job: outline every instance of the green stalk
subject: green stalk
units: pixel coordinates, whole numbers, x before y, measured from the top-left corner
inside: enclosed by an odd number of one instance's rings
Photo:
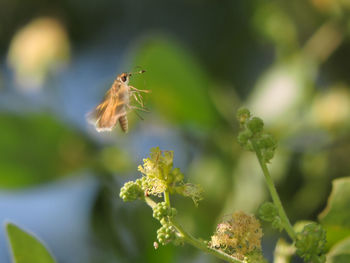
[[[178,233],[183,239],[186,242],[200,250],[210,254],[216,257],[231,263],[242,263],[244,262],[227,254],[221,251],[208,247],[208,245],[203,241],[194,237],[189,233],[188,233],[177,223],[172,219],[169,219],[169,221],[176,229]],[[150,198],[149,197],[145,197],[146,202],[152,209],[156,206],[156,202],[155,202]],[[164,194],[164,199],[168,206],[170,207],[170,201],[169,192],[165,191]]]
[[[214,256],[221,259],[231,263],[242,263],[244,262],[223,252],[219,250],[212,248],[208,247],[208,246],[205,242],[194,237],[190,234],[185,231],[182,227],[173,220],[171,218],[170,222],[177,230],[177,231],[183,239],[185,241],[198,249]]]
[[[147,205],[151,207],[153,209],[156,205],[157,203],[154,201],[149,197],[145,197],[145,201]]]
[[[251,142],[261,167],[266,180],[267,185],[271,195],[273,201],[278,210],[279,215],[281,219],[283,225],[286,231],[290,237],[295,243],[296,240],[296,234],[289,220],[283,207],[280,199],[272,179],[269,172],[266,164],[263,159],[261,152],[259,148],[254,140],[251,140]]]
[[[168,207],[170,208],[171,207],[170,202],[169,192],[167,191],[165,191],[164,194],[164,200]]]

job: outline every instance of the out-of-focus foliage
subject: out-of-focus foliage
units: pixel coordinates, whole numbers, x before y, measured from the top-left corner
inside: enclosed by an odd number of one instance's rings
[[[45,247],[38,239],[38,238],[31,234],[23,230],[17,226],[11,223],[7,223],[6,228],[8,237],[12,251],[12,257],[13,263],[56,263],[49,251]]]
[[[299,57],[290,58],[275,65],[261,76],[257,83],[254,91],[253,91],[248,99],[249,108],[254,112],[258,113],[268,125],[273,122],[277,125],[283,127],[288,126],[291,120],[297,120],[298,116],[298,111],[308,95],[309,91],[308,83],[313,80],[313,66],[306,61]]]
[[[314,101],[313,101],[311,110],[312,114],[311,118],[315,123],[318,126],[331,131],[337,131],[348,130],[350,123],[350,93],[349,88],[344,85],[336,85],[335,87],[331,87],[325,92],[316,95]]]
[[[102,168],[110,173],[114,173],[116,172],[120,173],[127,172],[134,170],[136,164],[133,163],[132,158],[129,153],[118,147],[114,146],[110,146],[104,148],[99,152],[97,160],[100,167],[104,167]]]
[[[327,263],[345,263],[349,262],[350,258],[350,238],[348,238],[346,239],[341,241],[332,247],[327,256]]]
[[[66,32],[62,25],[56,20],[52,18],[38,18],[31,22],[19,31],[16,34],[11,42],[8,57],[8,61],[13,70],[14,68],[16,80],[19,86],[24,89],[38,89],[42,86],[49,73],[53,72],[58,66],[62,66],[69,58],[70,49],[68,37]]]
[[[199,64],[191,54],[174,41],[159,37],[155,37],[148,41],[142,42],[135,55],[134,65],[142,65],[143,68],[147,69],[147,73],[144,74],[145,78],[144,83],[142,78],[138,78],[136,84],[139,88],[145,85],[151,87],[152,93],[149,98],[154,105],[154,111],[161,113],[162,117],[168,121],[190,125],[200,125],[197,127],[212,127],[216,125],[218,116],[209,97],[208,89],[213,83],[205,74]]]
[[[0,146],[0,152],[1,156],[0,161],[0,188],[16,188],[38,184],[63,176],[88,166],[91,166],[91,161],[93,145],[88,140],[72,129],[48,115],[44,114],[39,114],[27,116],[23,116],[12,114],[6,114],[2,113],[0,116],[1,127]]]

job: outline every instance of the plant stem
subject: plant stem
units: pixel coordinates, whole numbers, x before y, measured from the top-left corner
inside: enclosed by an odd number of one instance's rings
[[[149,197],[145,197],[145,201],[147,205],[151,207],[153,209],[156,205],[157,203],[154,201]]]
[[[344,41],[345,31],[345,27],[343,27],[341,21],[340,23],[335,21],[330,20],[323,24],[311,37],[306,43],[302,49],[303,55],[311,58],[320,64],[325,62],[334,52],[342,43]]]
[[[271,195],[273,201],[276,206],[283,225],[286,231],[290,237],[295,243],[296,240],[296,235],[283,207],[280,199],[272,179],[269,172],[266,164],[263,159],[261,152],[259,148],[254,140],[251,140],[252,144],[260,165],[261,167],[266,180],[267,185]]]
[[[184,241],[197,248],[216,257],[231,263],[242,263],[244,262],[227,254],[221,251],[208,247],[206,243],[203,241],[194,237],[189,233],[188,233],[177,223],[172,219],[169,219],[169,221],[176,229],[179,234],[183,239]],[[145,201],[152,209],[156,206],[156,202],[151,199],[152,198],[146,197],[145,196]],[[164,194],[164,199],[167,204],[170,208],[170,203],[169,192],[165,191]]]
[[[165,191],[164,194],[164,200],[168,207],[170,208],[171,207],[170,202],[169,192],[167,191]]]
[[[208,245],[203,241],[194,237],[190,234],[185,231],[182,227],[173,220],[171,218],[170,222],[177,230],[178,232],[184,240],[185,241],[198,249],[210,254],[216,257],[231,263],[242,263],[244,262],[227,254],[219,250],[212,248],[208,247]]]

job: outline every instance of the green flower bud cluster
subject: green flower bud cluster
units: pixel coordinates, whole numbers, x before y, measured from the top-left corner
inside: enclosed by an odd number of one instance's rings
[[[165,245],[171,242],[176,240],[176,231],[174,227],[169,223],[167,222],[163,222],[162,226],[157,231],[157,239],[160,244]]]
[[[135,180],[137,181],[130,181],[124,184],[120,191],[120,196],[123,200],[125,202],[139,200],[143,200],[144,198],[144,192],[142,189],[142,180],[140,179]]]
[[[283,229],[283,225],[280,216],[279,216],[277,207],[272,203],[270,202],[264,202],[260,207],[258,212],[259,212],[259,218],[267,222],[271,222],[273,228],[278,229],[276,230],[282,231]]]
[[[326,242],[326,231],[322,227],[322,226],[316,223],[311,223],[306,225],[300,233],[297,233],[297,239],[295,245],[297,249],[296,253],[303,258],[306,262],[319,263],[323,263],[327,260],[324,254],[324,249]]]
[[[142,188],[147,195],[151,195],[161,197],[166,190],[171,194],[176,193],[186,197],[190,197],[194,202],[197,205],[202,198],[202,189],[197,185],[186,183],[184,181],[184,176],[181,172],[179,168],[173,168],[173,161],[174,155],[172,151],[161,151],[158,147],[151,149],[150,157],[143,160],[143,165],[138,166],[138,170],[143,174]]]
[[[143,159],[143,165],[138,166],[138,170],[143,174],[142,177],[134,182],[128,182],[121,188],[120,197],[125,201],[132,201],[140,199],[144,199],[144,196],[152,196],[161,197],[166,190],[171,194],[176,193],[186,197],[190,197],[197,206],[200,200],[202,200],[202,188],[198,185],[191,184],[184,181],[184,177],[179,168],[173,168],[173,151],[162,151],[158,148],[151,148],[150,158]]]
[[[275,139],[272,135],[268,134],[262,134],[260,138],[257,141],[257,146],[260,148],[264,161],[267,163],[273,158],[275,150],[277,146],[277,143]]]
[[[171,218],[176,215],[177,211],[175,208],[168,207],[166,203],[164,202],[160,202],[162,203],[157,203],[157,204],[153,209],[153,217],[158,220],[160,221],[164,218]]]
[[[160,244],[164,245],[170,242],[176,245],[183,244],[184,238],[180,231],[174,225],[171,219],[176,215],[177,211],[175,208],[170,207],[170,194],[178,194],[192,199],[196,205],[202,198],[202,190],[200,186],[184,182],[184,176],[178,168],[173,168],[173,158],[174,156],[172,151],[161,151],[158,147],[151,149],[150,157],[143,159],[143,164],[138,166],[138,170],[142,173],[142,177],[134,181],[131,181],[124,184],[120,191],[120,196],[125,202],[128,201],[142,200],[153,209],[153,217],[159,221],[161,226],[157,231],[157,241],[153,243],[156,250]],[[164,202],[157,203],[152,197],[164,197]]]
[[[264,129],[264,123],[260,118],[256,117],[251,117],[249,110],[245,108],[240,108],[237,113],[237,117],[243,130],[239,133],[238,137],[238,141],[241,146],[250,151],[256,151],[254,146],[258,148],[261,153],[264,162],[267,163],[273,158],[274,154],[277,144],[276,140],[270,135],[264,132],[263,127]]]

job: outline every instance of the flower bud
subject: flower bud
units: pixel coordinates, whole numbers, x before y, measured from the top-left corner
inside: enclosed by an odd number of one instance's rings
[[[143,200],[144,198],[144,193],[139,183],[138,182],[128,181],[130,182],[125,183],[123,187],[121,188],[119,197],[120,196],[123,200],[125,202],[138,200]]]
[[[251,115],[249,110],[246,108],[240,108],[239,110],[238,108],[237,114],[237,118],[242,126],[243,124],[244,126],[244,122],[245,123],[247,119],[249,119]]]
[[[326,231],[322,227],[322,226],[316,223],[310,223],[305,226],[301,232],[297,234],[297,239],[295,245],[297,249],[296,253],[303,258],[307,262],[313,261],[311,262],[321,263],[325,262],[324,249],[326,241]]]
[[[262,120],[263,119],[261,119],[257,117],[253,117],[252,119],[247,122],[247,128],[254,134],[261,132],[263,130],[264,124]]]

